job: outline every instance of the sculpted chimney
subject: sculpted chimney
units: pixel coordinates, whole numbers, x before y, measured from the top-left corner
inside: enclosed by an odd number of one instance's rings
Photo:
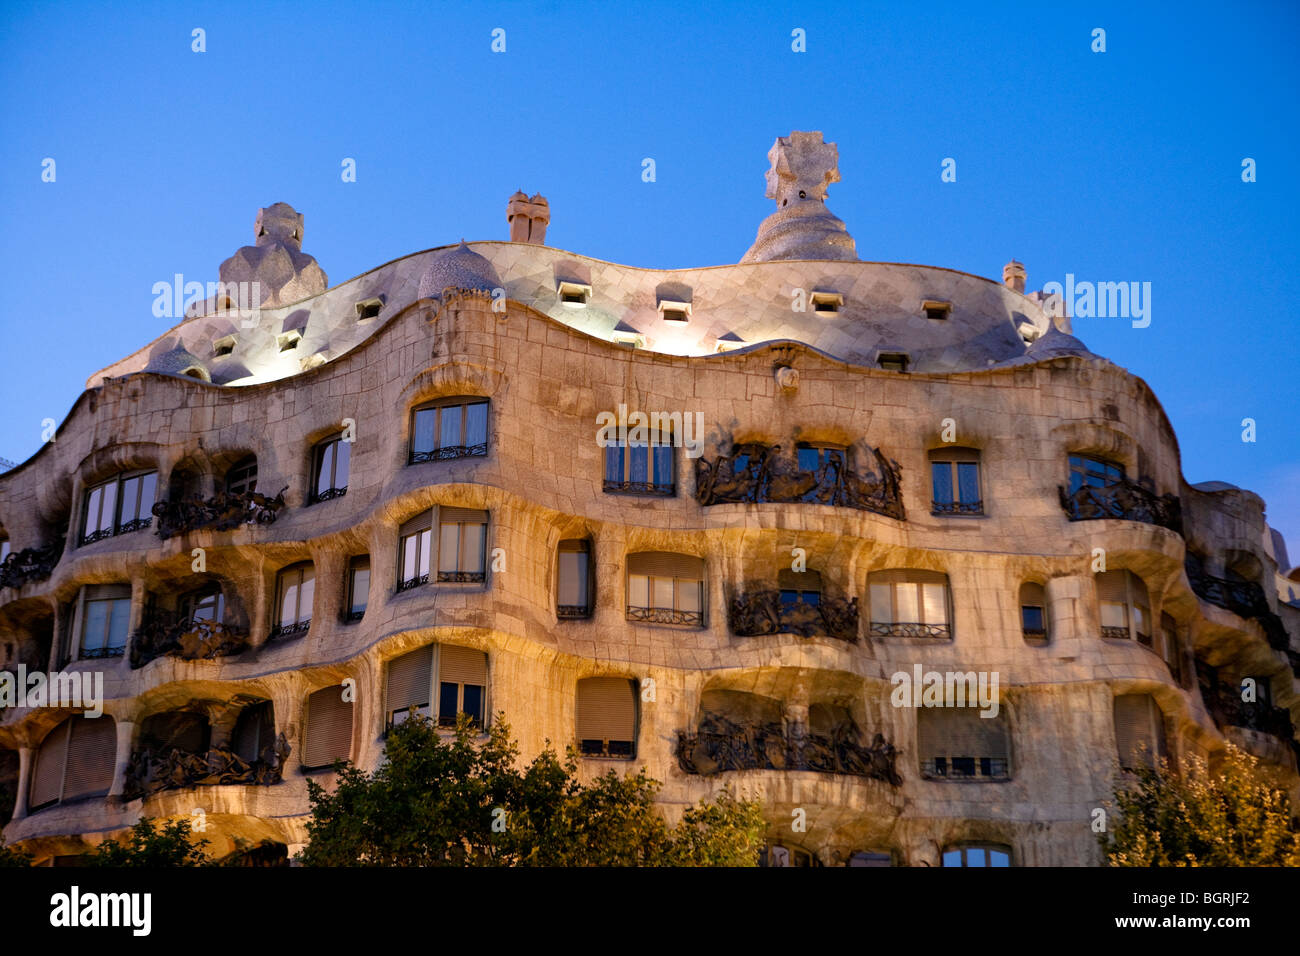
[[[1015,259],[1005,265],[1003,271],[1003,281],[1006,286],[1016,292],[1024,294],[1027,274],[1024,265]]]
[[[507,210],[507,218],[510,228],[510,242],[525,242],[544,245],[546,230],[550,218],[548,201],[540,194],[536,194],[530,198],[521,190],[512,195],[508,201]]]

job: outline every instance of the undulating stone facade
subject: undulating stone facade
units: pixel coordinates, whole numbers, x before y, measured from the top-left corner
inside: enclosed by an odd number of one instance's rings
[[[0,522],[10,554],[0,566],[0,669],[103,675],[103,717],[23,698],[0,713],[0,810],[4,839],[55,862],[150,816],[202,820],[216,853],[258,844],[295,850],[305,841],[308,778],[328,783],[334,756],[376,766],[387,726],[414,707],[443,720],[504,712],[528,759],[549,741],[581,748],[583,774],[648,767],[669,815],[727,785],[764,803],[772,864],[939,865],[973,849],[1014,865],[1099,864],[1091,821],[1125,767],[1153,757],[1211,759],[1229,739],[1258,754],[1294,793],[1300,609],[1278,598],[1289,568],[1257,495],[1222,484],[1187,485],[1171,425],[1148,386],[1087,348],[1025,288],[1025,266],[1009,263],[1002,283],[939,268],[860,262],[844,226],[824,209],[827,184],[838,181],[834,145],[799,132],[774,144],[768,194],[779,204],[742,264],[661,272],[614,265],[544,246],[549,205],[520,191],[509,199],[510,242],[477,242],[419,252],[326,290],[322,269],[300,250],[302,217],[282,202],[261,211],[258,240],[221,266],[222,281],[267,281],[259,310],[209,295],[153,344],[95,374],[51,443],[0,479]],[[920,669],[996,683],[997,709],[897,706],[900,687]]]

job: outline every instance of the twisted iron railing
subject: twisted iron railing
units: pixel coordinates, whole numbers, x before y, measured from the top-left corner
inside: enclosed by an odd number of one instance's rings
[[[221,492],[209,499],[191,496],[171,501],[166,500],[155,503],[151,511],[158,519],[157,534],[164,540],[173,536],[205,528],[223,531],[233,529],[243,524],[272,524],[285,505],[284,498],[286,485],[275,497],[269,497],[255,490],[233,493]]]
[[[1161,496],[1127,479],[1122,479],[1103,488],[1084,485],[1071,494],[1064,486],[1058,486],[1060,502],[1070,521],[1092,520],[1112,518],[1137,521],[1160,526],[1182,534],[1181,501],[1176,495],[1169,494]]]
[[[747,637],[778,633],[795,633],[802,637],[823,636],[856,643],[858,636],[858,612],[857,597],[847,600],[822,596],[817,604],[809,604],[800,600],[793,603],[782,603],[779,590],[763,589],[735,595],[729,609],[729,626],[734,635]]]
[[[256,760],[249,762],[242,759],[228,746],[216,747],[202,753],[192,753],[176,748],[141,748],[132,753],[126,770],[125,797],[132,799],[171,789],[209,785],[248,784],[270,786],[280,782],[285,762],[291,749],[282,732],[273,744],[268,744]]]
[[[131,638],[131,668],[136,669],[161,656],[172,656],[184,660],[209,660],[242,652],[249,647],[247,630],[215,620],[180,618],[157,612],[146,616]]]
[[[1270,646],[1276,650],[1289,651],[1290,638],[1280,618],[1270,607],[1262,587],[1258,583],[1249,581],[1236,581],[1207,574],[1196,560],[1188,560],[1184,565],[1191,589],[1201,598],[1212,604],[1231,611],[1243,618],[1257,620],[1264,631]]]
[[[703,626],[704,619],[702,611],[689,611],[666,608],[628,606],[626,616],[628,620],[649,623],[699,626]]]
[[[42,580],[49,577],[62,555],[64,544],[62,535],[56,543],[44,548],[26,548],[16,552],[11,552],[0,564],[0,588],[9,587],[16,588],[29,581]]]

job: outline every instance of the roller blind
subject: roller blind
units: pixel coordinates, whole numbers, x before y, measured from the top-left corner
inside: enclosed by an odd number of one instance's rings
[[[85,587],[85,600],[102,600],[131,599],[131,585],[111,584],[109,585],[94,585]]]
[[[485,653],[469,648],[453,645],[440,645],[439,650],[439,669],[440,681],[485,686],[487,682],[487,662]]]
[[[1100,601],[1111,603],[1127,603],[1128,598],[1126,580],[1127,572],[1122,570],[1113,570],[1096,573],[1096,585],[1098,597]]]
[[[1154,769],[1156,759],[1165,754],[1163,717],[1153,697],[1147,694],[1128,694],[1114,697],[1114,718],[1118,756],[1122,767],[1128,769],[1146,767]]]
[[[870,584],[889,583],[947,584],[948,578],[944,572],[916,569],[890,569],[870,573],[869,580]]]
[[[1003,717],[983,718],[975,708],[924,708],[918,711],[918,750],[922,760],[938,757],[956,758],[967,757],[1009,759],[1009,748],[1007,729]]]
[[[424,706],[430,703],[432,648],[430,644],[390,661],[388,668],[386,707],[388,713],[404,711],[413,706]]]
[[[67,743],[71,720],[69,719],[47,733],[37,752],[30,790],[30,805],[34,807],[56,801],[61,797],[62,782],[67,753]]]
[[[628,555],[627,573],[665,577],[678,577],[699,580],[704,579],[705,563],[703,558],[688,555],[665,552],[642,552]]]
[[[628,678],[598,677],[579,680],[577,688],[576,711],[576,726],[578,739],[634,741],[636,706],[633,685]]]
[[[112,717],[87,718],[79,716],[73,718],[68,750],[67,768],[64,780],[63,799],[67,800],[82,796],[108,792],[112,784],[116,760],[116,732]]]
[[[317,691],[309,696],[302,764],[309,768],[329,766],[336,759],[348,759],[350,755],[353,709],[353,704],[342,700],[343,688],[341,684]]]
[[[454,507],[439,507],[439,523],[451,523],[458,522],[487,524],[488,519],[488,512],[484,510],[470,509]]]
[[[936,462],[978,462],[980,458],[979,450],[966,447],[947,447],[929,451],[930,460]]]
[[[265,748],[270,745],[275,736],[272,703],[266,701],[261,703],[249,704],[239,714],[233,734],[233,746],[236,753],[241,759],[251,763],[258,759]]]
[[[408,520],[401,525],[399,531],[399,537],[405,537],[431,528],[432,518],[432,511],[430,510],[421,513]]]

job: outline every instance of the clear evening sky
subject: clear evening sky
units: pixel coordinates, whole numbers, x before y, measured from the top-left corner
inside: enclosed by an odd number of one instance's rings
[[[1151,282],[1152,324],[1140,330],[1121,318],[1076,319],[1075,332],[1090,346],[1151,384],[1176,428],[1188,481],[1225,480],[1260,493],[1300,564],[1300,470],[1296,239],[1300,13],[1294,3],[943,4],[645,3],[536,4],[5,3],[0,10],[0,275],[7,293],[0,324],[0,456],[22,462],[39,448],[42,418],[63,420],[92,372],[142,347],[172,323],[152,315],[153,284],[179,273],[206,283],[235,248],[250,243],[257,208],[285,200],[306,214],[304,247],[337,283],[408,253],[462,239],[506,239],[505,200],[518,188],[547,195],[553,214],[547,244],[630,265],[669,268],[738,262],[773,204],[763,196],[766,153],[776,136],[816,129],[838,145],[842,182],[830,187],[828,207],[847,223],[861,259],[932,264],[996,278],[1011,257],[1025,262],[1031,290],[1055,279]],[[957,182],[941,183],[941,161],[956,159]],[[1242,182],[1242,159],[1256,160],[1257,182]],[[356,159],[357,182],[342,182],[341,162]],[[1243,418],[1256,420],[1257,442],[1242,442]],[[805,30],[807,53],[791,52],[794,29]],[[505,29],[506,52],[491,52],[493,29]],[[206,53],[191,51],[193,29],[205,30]],[[41,182],[43,159],[55,159],[56,181]],[[645,157],[656,160],[656,182],[641,181]],[[1106,52],[1092,52],[1094,28],[1105,29]]]

